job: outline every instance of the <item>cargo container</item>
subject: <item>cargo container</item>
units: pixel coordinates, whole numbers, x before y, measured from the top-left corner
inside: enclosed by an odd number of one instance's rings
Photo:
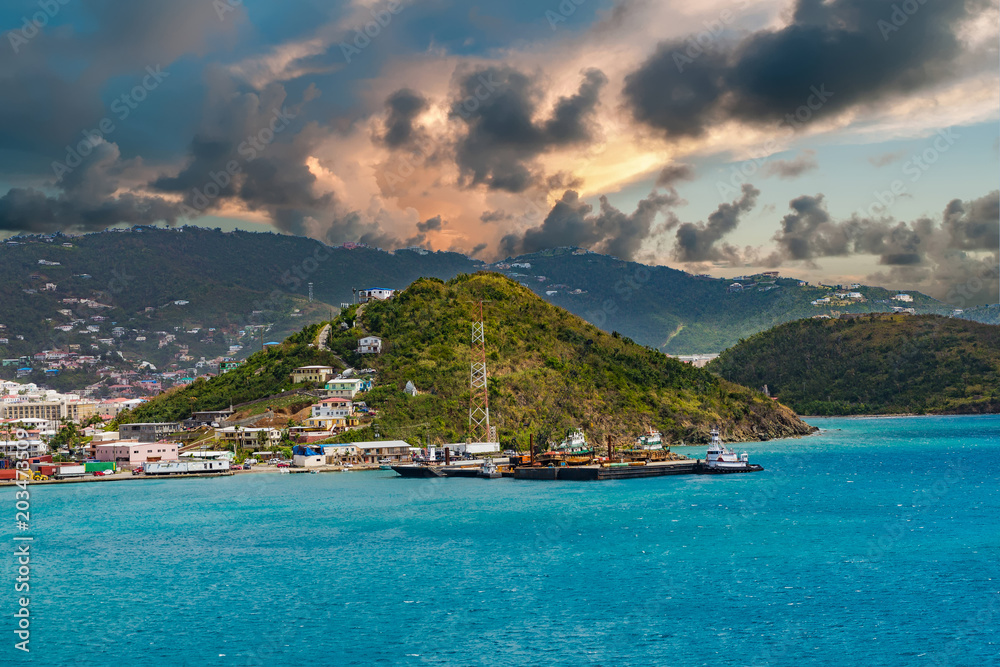
[[[4,469],[0,469],[0,480],[13,480],[17,478],[17,470],[13,468],[6,468]]]
[[[149,475],[187,474],[196,473],[224,472],[230,470],[230,463],[226,460],[212,460],[208,461],[193,461],[149,462],[144,465],[144,474]]]
[[[85,466],[81,464],[75,465],[61,465],[55,466],[54,477],[57,479],[63,479],[77,477],[82,477],[86,475],[86,471]]]
[[[114,472],[116,469],[116,463],[111,461],[88,461],[84,463],[87,474],[92,472],[109,470]]]

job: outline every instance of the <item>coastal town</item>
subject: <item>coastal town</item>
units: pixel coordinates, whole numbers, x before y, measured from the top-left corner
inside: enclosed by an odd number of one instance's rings
[[[338,374],[329,366],[307,366],[294,369],[291,382],[316,389],[298,389],[277,400],[286,405],[306,405],[289,416],[287,407],[276,411],[267,405],[259,412],[234,406],[224,410],[196,412],[182,422],[118,423],[119,416],[145,401],[141,398],[117,398],[95,401],[11,381],[0,382],[3,393],[0,409],[0,442],[3,458],[0,462],[0,480],[16,480],[15,460],[27,458],[33,481],[64,480],[122,475],[224,472],[263,469],[333,467],[340,470],[370,467],[409,460],[422,451],[401,441],[385,440],[336,444],[322,444],[338,435],[369,423],[375,414],[360,398],[372,387],[371,372],[348,369]]]

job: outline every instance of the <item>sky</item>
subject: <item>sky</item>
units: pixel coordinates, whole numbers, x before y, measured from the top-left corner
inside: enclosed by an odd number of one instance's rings
[[[301,234],[331,244],[360,241],[390,250],[410,246],[457,251],[489,261],[553,247],[577,246],[631,260],[724,277],[773,269],[802,279],[873,284],[921,291],[959,305],[996,303],[1000,289],[998,0],[630,0],[542,0],[475,3],[425,0],[5,0],[0,12],[0,235],[58,231],[79,233],[132,224],[196,225]]]

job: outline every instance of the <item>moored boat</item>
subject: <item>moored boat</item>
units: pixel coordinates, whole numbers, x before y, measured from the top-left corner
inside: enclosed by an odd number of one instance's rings
[[[650,461],[667,460],[675,457],[671,454],[668,447],[663,446],[661,433],[657,430],[649,429],[646,433],[638,437],[632,447],[621,452],[622,458],[627,461]]]
[[[706,456],[703,472],[712,473],[745,472],[763,470],[761,466],[749,463],[748,455],[745,451],[738,455],[723,444],[717,429],[713,428],[710,433],[711,438]]]
[[[586,442],[586,438],[582,430],[578,429],[570,432],[564,440],[550,450],[539,454],[537,458],[538,463],[544,466],[551,465],[585,465],[591,463],[594,457],[594,452]]]

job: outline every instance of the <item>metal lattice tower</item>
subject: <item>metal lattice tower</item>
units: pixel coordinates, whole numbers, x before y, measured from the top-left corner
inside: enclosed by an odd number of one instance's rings
[[[471,348],[472,353],[470,395],[469,426],[470,436],[474,439],[481,442],[489,442],[492,432],[490,427],[488,397],[485,341],[483,317],[483,302],[480,301],[479,321],[473,323]]]

